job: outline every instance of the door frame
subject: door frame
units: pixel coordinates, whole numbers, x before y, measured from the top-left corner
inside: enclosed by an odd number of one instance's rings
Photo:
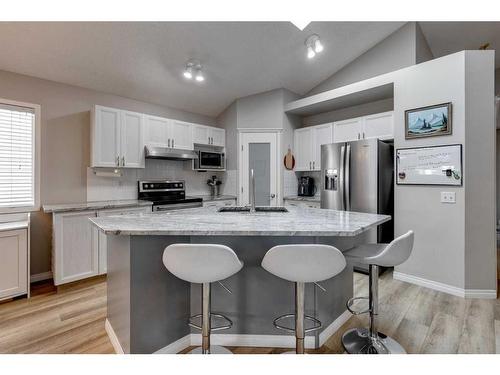
[[[281,167],[280,169],[280,156],[282,153],[282,135],[283,129],[277,128],[240,128],[238,131],[238,150],[237,154],[238,172],[237,191],[238,205],[242,205],[243,199],[242,191],[243,175],[242,141],[243,135],[253,133],[259,133],[274,134],[276,138],[276,205],[282,205],[282,184],[283,172]]]

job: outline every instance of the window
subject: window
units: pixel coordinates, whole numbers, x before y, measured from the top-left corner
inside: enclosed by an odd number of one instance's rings
[[[0,100],[0,212],[25,211],[38,209],[38,198],[37,163],[38,159],[37,154],[38,150],[37,143],[37,123],[39,115],[39,106],[12,102]]]

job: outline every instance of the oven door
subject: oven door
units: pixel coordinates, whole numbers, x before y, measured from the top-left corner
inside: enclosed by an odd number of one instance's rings
[[[199,151],[199,169],[224,169],[224,153],[217,152]]]

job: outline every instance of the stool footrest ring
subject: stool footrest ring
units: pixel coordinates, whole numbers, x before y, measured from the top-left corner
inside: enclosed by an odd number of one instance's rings
[[[346,308],[354,315],[358,315],[368,313],[370,312],[370,308],[360,311],[352,309],[352,305],[353,305],[355,301],[360,300],[367,300],[370,298],[366,297],[353,297],[348,300],[346,304]]]
[[[216,326],[212,326],[212,318],[211,321],[211,331],[217,331],[229,329],[233,326],[233,324],[232,320],[225,316],[221,314],[219,314],[211,313],[210,316],[213,317],[219,318],[223,320],[228,323],[222,325]],[[197,324],[193,323],[192,319],[201,319],[202,315],[203,314],[197,314],[190,317],[189,318],[188,325],[193,328],[200,330],[202,330],[202,326]]]
[[[285,314],[280,316],[273,321],[273,325],[278,329],[289,332],[295,332],[295,328],[284,326],[277,323],[281,320],[289,318],[295,317],[295,314]],[[310,321],[314,323],[314,326],[310,328],[305,329],[304,332],[307,333],[315,331],[321,328],[322,326],[322,322],[317,319],[313,317],[306,315],[304,315],[304,320]]]

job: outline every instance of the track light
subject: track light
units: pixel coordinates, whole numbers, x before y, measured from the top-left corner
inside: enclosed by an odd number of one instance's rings
[[[202,82],[206,79],[205,78],[202,71],[202,67],[201,63],[197,60],[193,59],[191,59],[187,61],[183,74],[183,75],[186,79],[190,80],[194,78],[196,82]]]
[[[192,65],[190,65],[188,64],[185,69],[183,74],[186,79],[192,79],[193,76],[192,71]]]
[[[317,55],[315,54],[321,53],[324,49],[324,47],[320,40],[320,38],[317,34],[313,34],[306,39],[305,43],[307,50],[307,55],[308,59],[312,59]]]
[[[307,57],[310,59],[314,58],[316,54],[317,53],[313,50],[312,46],[308,46],[307,49]]]

